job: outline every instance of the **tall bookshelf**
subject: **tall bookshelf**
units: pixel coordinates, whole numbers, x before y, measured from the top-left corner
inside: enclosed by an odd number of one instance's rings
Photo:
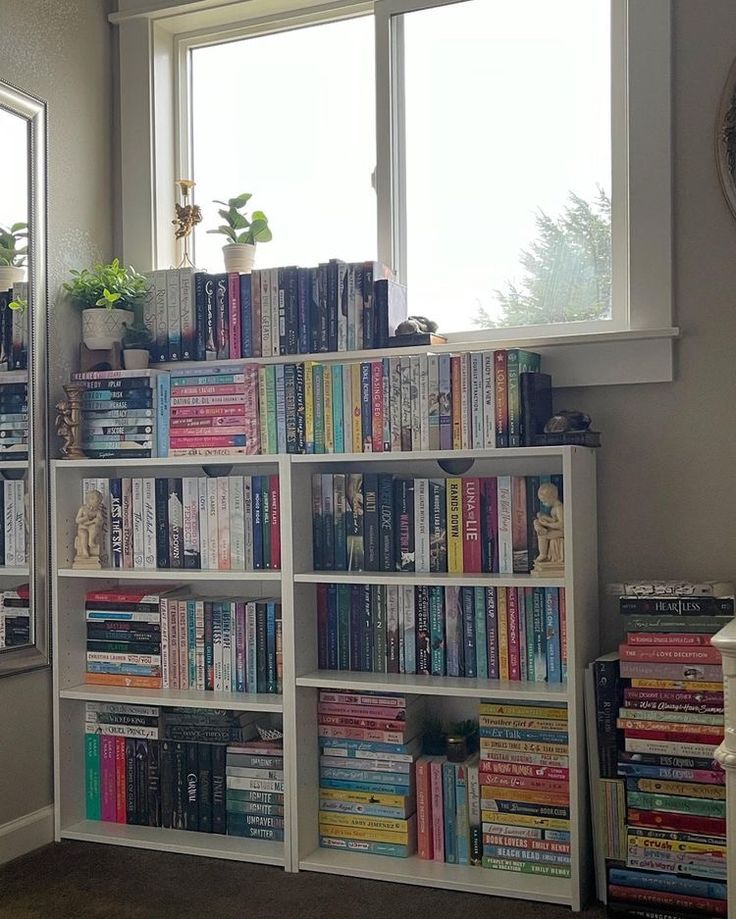
[[[81,480],[87,476],[200,475],[208,459],[197,457],[138,460],[63,460],[54,462],[52,492],[54,685],[56,837],[109,843],[280,865],[290,872],[304,870],[556,903],[579,910],[588,898],[592,878],[583,701],[585,665],[598,653],[596,480],[594,451],[573,446],[432,452],[218,457],[219,474],[280,474],[282,568],[280,572],[158,571],[81,571],[72,569],[74,520],[81,498]],[[563,703],[568,706],[572,866],[569,880],[424,861],[415,856],[404,859],[320,849],[318,830],[318,759],[317,704],[319,687],[409,693],[425,696],[430,709],[452,720],[477,716],[479,699]],[[464,475],[564,475],[566,564],[564,578],[492,575],[314,571],[312,559],[311,474],[373,471],[438,478],[449,475],[443,467],[462,461]],[[278,843],[166,829],[126,826],[84,819],[84,702],[92,700],[282,713],[284,722],[285,841]],[[383,584],[565,587],[566,593],[568,657],[568,682],[561,684],[317,670],[317,584],[338,582]],[[124,579],[126,583],[175,581],[223,597],[237,588],[253,596],[272,596],[280,590],[283,620],[283,696],[98,687],[84,683],[85,653],[84,593],[93,586],[111,586]]]

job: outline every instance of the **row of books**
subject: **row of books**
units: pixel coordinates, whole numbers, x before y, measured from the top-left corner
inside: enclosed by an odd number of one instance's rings
[[[558,877],[570,877],[570,828],[569,745],[567,707],[560,705],[480,702],[480,799],[482,834],[482,863],[485,868]]]
[[[144,458],[167,455],[168,449],[170,413],[170,378],[168,373],[152,370],[130,371],[94,371],[74,373],[71,379],[84,385],[81,401],[81,440],[79,445],[87,457],[100,459],[113,458]]]
[[[317,608],[318,662],[320,669],[397,673],[557,683],[567,679],[567,626],[564,588],[524,588],[341,584],[317,584]]]
[[[26,370],[28,366],[29,316],[28,309],[9,309],[10,302],[28,302],[29,290],[27,281],[16,281],[10,291],[0,291],[0,374],[9,371]]]
[[[220,692],[281,693],[283,676],[281,603],[277,600],[206,600],[168,595],[160,599],[162,688],[208,690]]]
[[[26,645],[32,642],[32,626],[30,613],[29,590],[29,585],[25,583],[13,589],[0,592],[0,648],[15,647]]]
[[[270,838],[271,815],[270,794],[261,790],[262,779],[258,777],[269,773],[257,760],[267,751],[270,761],[278,754],[274,745],[259,742],[251,715],[238,716],[231,713],[186,709],[163,711],[157,707],[91,702],[86,704],[85,737],[85,794],[87,819],[128,824],[264,838]],[[232,775],[231,756],[241,763],[244,755],[255,757],[245,776],[240,768]],[[279,795],[283,814],[283,786]]]
[[[415,762],[421,749],[421,726],[423,699],[397,694],[335,692],[319,690],[318,727],[320,748],[319,833],[321,847],[406,858],[416,852],[417,834],[415,777]]]
[[[311,268],[292,266],[255,270],[247,274],[209,274],[185,268],[153,271],[148,276],[151,282],[144,308],[144,322],[154,336],[153,358],[156,362],[224,359],[357,350],[386,347],[389,337],[407,316],[406,289],[394,281],[390,270],[374,261],[348,263],[335,259]]]
[[[22,567],[28,564],[28,534],[27,485],[25,479],[4,479],[0,488],[0,519],[3,523],[0,527],[0,566],[9,567]]]
[[[388,474],[356,473],[316,474],[312,476],[313,556],[315,570],[414,571],[432,573],[529,573],[538,549],[534,526],[538,512],[549,515],[550,509],[537,496],[541,484],[553,483],[561,499],[563,486],[561,475],[544,476],[450,477],[444,479],[410,478]]]
[[[480,865],[482,860],[481,814],[479,759],[477,752],[463,762],[452,762],[444,755],[419,757],[416,766],[418,856],[423,859],[462,865]]]
[[[0,457],[4,456],[8,459],[26,459],[28,454],[28,374],[25,370],[8,370],[0,373]],[[0,367],[2,367],[2,346],[0,346]],[[0,302],[4,295],[0,292]],[[3,318],[0,313],[0,323]]]
[[[229,835],[283,842],[285,820],[284,791],[283,740],[271,738],[249,741],[228,745],[226,753],[226,799],[227,831]]]
[[[103,568],[152,570],[165,569],[249,571],[281,568],[279,476],[232,476],[84,478],[82,482],[82,499],[92,490],[100,492],[104,517],[101,562]]]

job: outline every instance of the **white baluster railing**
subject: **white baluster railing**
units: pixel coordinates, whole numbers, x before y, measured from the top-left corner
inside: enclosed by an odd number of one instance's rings
[[[712,643],[721,653],[724,679],[725,715],[725,735],[723,741],[716,751],[715,757],[726,772],[727,816],[727,830],[728,848],[727,855],[728,909],[728,919],[736,919],[736,618],[713,637]]]

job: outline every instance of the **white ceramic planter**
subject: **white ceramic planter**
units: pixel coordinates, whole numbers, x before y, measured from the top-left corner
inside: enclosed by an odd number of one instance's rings
[[[24,281],[25,276],[25,270],[23,267],[9,266],[0,266],[0,292],[10,291],[16,282]]]
[[[136,370],[147,369],[149,365],[150,355],[148,349],[123,349],[123,361],[126,370]]]
[[[83,325],[82,336],[85,346],[92,350],[108,350],[116,343],[121,343],[125,324],[132,324],[134,320],[134,314],[126,310],[96,307],[83,310],[82,315]]]
[[[255,258],[256,246],[249,244],[230,244],[223,247],[223,253],[226,272],[246,273],[250,273],[253,268]]]

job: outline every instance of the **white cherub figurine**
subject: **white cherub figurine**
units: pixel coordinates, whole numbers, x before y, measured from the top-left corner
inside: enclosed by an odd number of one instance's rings
[[[539,487],[538,496],[541,503],[549,507],[549,513],[538,512],[533,522],[534,529],[537,535],[539,551],[534,563],[534,574],[547,576],[557,573],[564,574],[564,507],[562,502],[559,498],[557,487],[551,483],[544,483]]]
[[[75,520],[77,527],[77,533],[74,541],[75,555],[72,568],[101,568],[100,556],[101,552],[101,545],[100,540],[104,525],[103,496],[99,490],[91,490],[86,495],[84,504],[79,508]]]

